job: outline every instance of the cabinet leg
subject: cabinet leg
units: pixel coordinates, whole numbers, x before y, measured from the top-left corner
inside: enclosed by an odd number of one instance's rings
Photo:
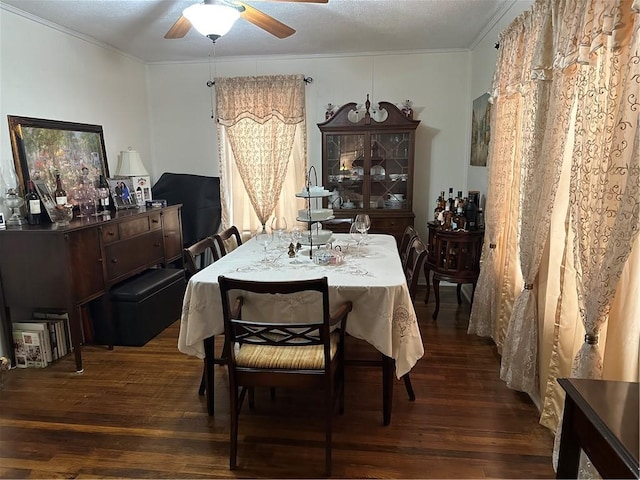
[[[433,283],[434,291],[436,302],[436,304],[434,312],[432,316],[433,320],[436,320],[439,311],[440,303],[439,287],[440,279],[435,274],[433,277]]]
[[[430,270],[427,265],[426,261],[425,260],[424,267],[424,271],[426,282],[426,287],[425,304],[427,304],[429,300],[430,288]]]

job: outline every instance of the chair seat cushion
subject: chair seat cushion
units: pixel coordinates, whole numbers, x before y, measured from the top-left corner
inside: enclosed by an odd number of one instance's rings
[[[292,369],[320,370],[324,369],[324,354],[323,345],[287,346],[260,345],[252,344],[244,344],[237,352],[235,356],[237,366],[248,368],[281,369]],[[332,333],[330,336],[330,355],[333,360],[337,350],[339,341],[339,333]]]

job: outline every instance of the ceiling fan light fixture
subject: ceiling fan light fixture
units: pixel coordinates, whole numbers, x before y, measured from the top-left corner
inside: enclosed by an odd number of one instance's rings
[[[210,38],[215,42],[216,39],[226,34],[232,27],[235,22],[240,16],[240,12],[232,6],[220,4],[208,3],[201,3],[189,6],[183,11],[183,15],[199,33]]]

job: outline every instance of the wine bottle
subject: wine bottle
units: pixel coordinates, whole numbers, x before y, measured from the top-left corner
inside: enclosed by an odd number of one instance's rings
[[[449,190],[448,202],[449,208],[452,211],[454,211],[454,204],[453,191],[453,187],[450,187]]]
[[[36,225],[41,223],[41,204],[40,199],[38,195],[35,191],[34,185],[32,180],[28,180],[28,192],[25,198],[27,203],[28,219],[29,224]]]
[[[445,206],[445,209],[443,214],[443,218],[442,229],[445,230],[451,230],[452,228],[452,223],[453,215],[450,209],[449,204],[448,202]]]
[[[440,217],[440,214],[444,211],[444,207],[445,197],[444,191],[443,190],[437,200],[436,207],[434,210],[434,221],[438,222]]]
[[[477,221],[478,213],[478,208],[474,201],[474,199],[470,196],[467,206],[466,213],[466,217],[468,222],[468,226],[469,230],[475,230],[478,228]]]
[[[57,205],[63,205],[67,204],[67,192],[63,189],[60,174],[56,172],[56,188],[54,192],[55,201]]]

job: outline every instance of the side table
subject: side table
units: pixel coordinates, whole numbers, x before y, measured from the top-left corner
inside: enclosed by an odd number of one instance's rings
[[[557,478],[578,478],[580,451],[582,449],[603,478],[640,478],[639,461],[639,395],[640,383],[570,378],[559,378],[558,382],[566,392],[565,404],[558,460]]]
[[[433,284],[436,301],[436,305],[432,319],[437,319],[440,305],[439,290],[439,281],[446,281],[457,284],[457,292],[458,304],[462,304],[461,295],[461,284],[472,283],[474,293],[480,270],[480,259],[484,235],[484,230],[460,231],[442,230],[436,222],[428,222],[428,252],[424,267],[424,271],[427,282],[427,291],[424,303],[428,303],[429,296],[430,272],[433,272]]]

